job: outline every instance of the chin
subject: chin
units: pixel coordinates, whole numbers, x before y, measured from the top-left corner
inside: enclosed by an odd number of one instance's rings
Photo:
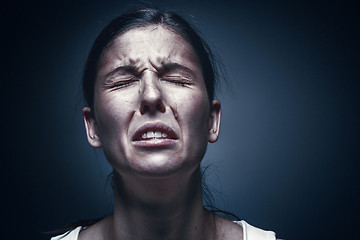
[[[171,158],[158,154],[151,154],[146,157],[146,159],[138,159],[132,162],[132,167],[134,171],[139,175],[145,177],[152,177],[157,178],[170,177],[175,175],[179,173],[187,172],[191,171],[191,167],[189,163],[183,160],[185,158],[177,158],[171,157]],[[192,167],[196,170],[196,165]]]

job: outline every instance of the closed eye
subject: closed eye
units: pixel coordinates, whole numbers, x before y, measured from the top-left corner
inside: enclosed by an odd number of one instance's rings
[[[131,85],[135,83],[136,82],[138,81],[136,80],[131,79],[129,80],[125,80],[115,81],[111,83],[107,84],[106,83],[106,87],[112,90],[114,90],[126,87]]]
[[[161,78],[161,80],[171,83],[181,86],[189,86],[193,84],[193,83],[194,82],[189,79],[183,77],[175,76],[169,76]]]

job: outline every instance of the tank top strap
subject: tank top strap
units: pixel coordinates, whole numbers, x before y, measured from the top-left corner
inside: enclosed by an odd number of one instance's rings
[[[243,240],[276,240],[275,234],[273,231],[269,231],[263,230],[259,228],[252,226],[243,220],[241,221],[236,221],[234,222],[242,226],[243,230]]]
[[[78,240],[78,237],[80,230],[81,232],[82,226],[80,226],[67,232],[61,235],[56,236],[51,238],[51,240]]]

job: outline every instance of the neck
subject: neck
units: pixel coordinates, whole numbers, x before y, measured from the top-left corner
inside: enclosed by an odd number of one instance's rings
[[[125,182],[119,174],[114,173],[114,213],[112,217],[110,226],[113,230],[107,231],[113,235],[107,239],[203,239],[211,239],[215,232],[214,222],[212,216],[202,207],[201,184],[201,177],[200,170],[198,169],[189,177],[183,177],[175,176],[164,179],[141,179],[137,178],[133,180],[126,178]]]

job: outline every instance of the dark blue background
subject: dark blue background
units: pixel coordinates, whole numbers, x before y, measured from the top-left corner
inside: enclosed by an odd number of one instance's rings
[[[207,179],[220,208],[233,212],[255,226],[276,231],[279,237],[289,239],[325,239],[356,236],[359,211],[359,68],[359,9],[352,1],[315,1],[308,3],[301,1],[236,1],[156,1],[153,5],[170,10],[176,10],[197,26],[222,60],[230,80],[230,90],[225,89],[218,95],[223,104],[223,116],[220,141],[210,145],[204,162],[211,167],[207,170]],[[49,239],[49,235],[41,235],[40,232],[50,230],[78,220],[103,216],[111,211],[111,190],[105,179],[111,170],[101,152],[92,150],[86,142],[81,113],[82,106],[80,80],[87,53],[98,32],[113,18],[123,11],[141,3],[140,1],[78,1],[74,3],[29,2],[4,3],[1,12],[2,69],[1,78],[2,135],[1,188],[3,229],[2,234],[10,234],[6,239]]]

